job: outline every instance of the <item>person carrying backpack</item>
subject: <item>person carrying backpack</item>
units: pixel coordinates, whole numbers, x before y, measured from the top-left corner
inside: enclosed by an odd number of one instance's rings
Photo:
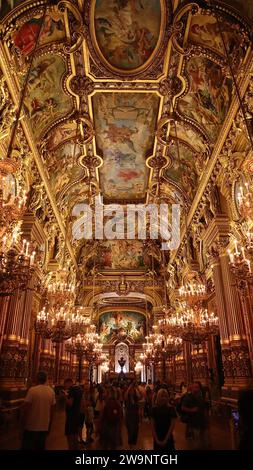
[[[122,410],[120,403],[117,397],[117,393],[115,388],[111,387],[108,392],[108,396],[106,400],[105,405],[101,414],[100,421],[100,439],[101,445],[103,450],[114,450],[118,447],[122,445],[121,431],[122,417],[123,417]]]

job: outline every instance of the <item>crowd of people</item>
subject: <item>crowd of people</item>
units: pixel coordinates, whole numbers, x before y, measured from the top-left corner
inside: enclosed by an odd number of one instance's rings
[[[209,444],[209,414],[211,402],[207,389],[198,382],[186,386],[182,383],[178,392],[166,383],[137,383],[136,380],[119,382],[109,382],[98,384],[74,384],[72,379],[67,379],[58,394],[64,400],[66,417],[65,422],[65,432],[70,450],[87,449],[95,441],[95,448],[103,450],[114,450],[122,448],[123,444],[122,434],[123,426],[126,426],[129,449],[137,449],[140,424],[144,420],[150,423],[153,439],[153,449],[157,451],[175,451],[175,444],[173,432],[177,418],[185,424],[185,438],[196,442],[196,449],[207,449]],[[22,434],[22,449],[46,449],[46,436],[50,432],[56,398],[54,390],[47,384],[47,375],[39,371],[37,385],[29,389],[22,408],[21,418]],[[246,420],[245,412],[242,399],[241,406],[242,414]],[[244,447],[248,445],[247,437],[244,437]],[[84,441],[83,437],[85,428],[86,437]]]

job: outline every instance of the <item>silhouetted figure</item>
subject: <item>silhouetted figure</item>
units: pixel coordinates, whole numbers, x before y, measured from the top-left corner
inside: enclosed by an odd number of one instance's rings
[[[240,392],[238,401],[239,421],[239,429],[240,439],[239,443],[238,450],[253,450],[253,390],[245,390]]]

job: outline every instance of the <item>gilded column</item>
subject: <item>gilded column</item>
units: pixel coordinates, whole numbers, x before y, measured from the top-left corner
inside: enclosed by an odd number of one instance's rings
[[[236,286],[235,279],[233,278],[229,262],[228,252],[224,251],[220,256],[222,273],[225,287],[224,294],[228,314],[229,336],[231,348],[231,356],[233,365],[234,385],[237,387],[244,387],[253,385],[251,364],[249,354],[249,348],[245,328],[243,314],[239,300],[238,292]]]

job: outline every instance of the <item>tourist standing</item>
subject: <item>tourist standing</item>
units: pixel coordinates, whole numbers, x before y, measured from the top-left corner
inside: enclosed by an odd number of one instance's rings
[[[139,391],[135,381],[133,381],[128,388],[125,395],[125,418],[128,436],[128,442],[130,449],[134,448],[137,443],[139,427],[139,401],[141,397],[141,393]]]
[[[65,434],[67,438],[68,442],[69,450],[78,450],[78,436],[80,432],[81,421],[83,425],[83,417],[81,414],[81,404],[83,392],[79,386],[73,384],[72,379],[66,379],[64,383],[64,388],[66,388],[62,392],[65,397],[66,406],[65,411],[66,411]]]
[[[55,394],[52,388],[47,385],[47,374],[41,371],[37,375],[37,385],[30,388],[28,391],[21,409],[21,427],[23,432],[22,443],[22,450],[44,450],[47,436],[50,431],[52,421],[54,405],[55,405]]]
[[[169,395],[166,389],[163,388],[158,391],[156,399],[156,403],[152,410],[151,414],[152,418],[151,422],[152,426],[152,431],[154,442],[154,450],[159,451],[171,451],[175,450],[174,440],[173,435],[173,431],[175,424],[176,417],[177,417],[175,409],[169,404]]]

